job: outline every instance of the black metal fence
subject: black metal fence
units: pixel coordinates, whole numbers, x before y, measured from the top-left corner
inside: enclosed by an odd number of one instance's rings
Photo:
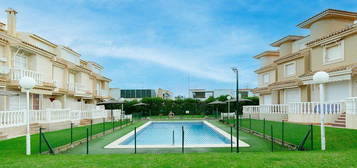
[[[73,123],[69,123],[68,129],[59,130],[53,131],[49,131],[44,128],[39,128],[39,149],[38,153],[49,153],[54,154],[63,151],[72,147],[79,144],[86,142],[87,144],[87,149],[86,153],[89,154],[89,142],[96,137],[103,136],[113,132],[117,129],[121,128],[131,123],[130,119],[107,119],[103,118],[101,122],[93,123],[93,120],[89,120],[89,124],[87,123],[82,123],[83,125],[76,125]],[[67,137],[69,138],[62,138]]]

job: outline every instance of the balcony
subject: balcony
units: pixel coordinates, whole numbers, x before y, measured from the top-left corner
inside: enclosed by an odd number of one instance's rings
[[[90,90],[85,88],[85,86],[79,83],[68,83],[68,90],[74,92],[75,95],[78,96],[89,97],[91,96],[91,92]]]
[[[103,89],[98,89],[100,90],[96,90],[96,95],[102,97],[108,97],[109,95],[109,90]]]
[[[21,78],[26,77],[30,77],[34,79],[38,85],[41,84],[42,80],[42,74],[38,72],[30,70],[24,69],[11,68],[10,71],[10,76],[11,80],[19,81]]]

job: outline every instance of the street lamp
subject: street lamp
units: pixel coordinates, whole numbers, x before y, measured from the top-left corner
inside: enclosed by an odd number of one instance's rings
[[[19,83],[22,89],[23,88],[26,92],[27,99],[26,116],[26,122],[27,126],[26,133],[26,155],[30,155],[31,153],[31,148],[30,131],[30,121],[29,98],[29,91],[36,85],[36,81],[33,78],[29,77],[24,77],[20,79]]]
[[[326,150],[325,132],[324,119],[325,111],[325,107],[323,106],[324,98],[325,100],[324,89],[324,83],[327,83],[329,80],[329,74],[323,71],[322,71],[315,73],[313,76],[313,81],[317,84],[319,84],[320,98],[320,113],[321,131],[321,150]]]
[[[238,68],[234,67],[233,66],[232,70],[236,75],[236,135],[237,139],[236,152],[239,153],[239,120],[238,122],[239,116],[239,112],[238,114],[239,106],[239,75],[238,77],[239,73]]]
[[[230,101],[232,97],[231,96],[227,96],[228,106],[228,113],[227,117],[229,115],[230,111]]]
[[[123,106],[125,101],[124,98],[120,98],[119,100],[121,103],[121,112],[123,116],[124,114]]]

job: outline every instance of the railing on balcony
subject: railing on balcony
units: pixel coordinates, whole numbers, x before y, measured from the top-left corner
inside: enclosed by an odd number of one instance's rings
[[[99,96],[104,97],[108,97],[109,95],[109,90],[103,89],[98,89],[100,90],[96,90],[96,95]]]
[[[11,68],[10,70],[10,74],[11,80],[19,80],[23,77],[29,77],[33,78],[36,82],[37,84],[41,84],[42,80],[42,77],[41,73],[35,71],[24,69]]]

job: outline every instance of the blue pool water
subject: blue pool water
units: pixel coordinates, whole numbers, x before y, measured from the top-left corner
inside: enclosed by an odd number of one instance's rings
[[[177,146],[181,145],[182,141],[182,125],[184,129],[184,138],[185,138],[184,142],[186,145],[205,144],[230,144],[230,140],[217,132],[202,122],[153,122],[141,130],[137,132],[137,145],[170,145]],[[119,145],[134,145],[134,136],[131,136]]]

